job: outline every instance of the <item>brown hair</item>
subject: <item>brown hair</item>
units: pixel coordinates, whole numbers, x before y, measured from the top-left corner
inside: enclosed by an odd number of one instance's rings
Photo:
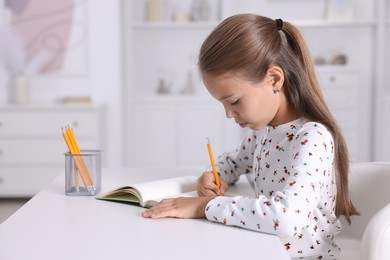
[[[304,116],[311,120],[321,123],[330,131],[334,139],[336,179],[337,185],[336,208],[336,216],[344,215],[350,224],[351,216],[358,214],[349,196],[348,182],[349,158],[346,142],[340,130],[325,101],[318,82],[310,53],[304,39],[298,29],[288,22],[281,23],[266,17],[250,14],[239,14],[228,18],[218,25],[207,38],[202,45],[199,57],[199,69],[203,75],[209,75],[218,76],[228,72],[234,72],[255,83],[263,79],[267,70],[271,66],[279,66],[283,70],[285,77],[283,88],[290,107],[299,114]]]

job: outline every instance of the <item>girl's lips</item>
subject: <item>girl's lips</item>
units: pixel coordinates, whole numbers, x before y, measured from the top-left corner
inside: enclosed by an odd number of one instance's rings
[[[241,128],[245,128],[247,124],[248,123],[238,123]]]

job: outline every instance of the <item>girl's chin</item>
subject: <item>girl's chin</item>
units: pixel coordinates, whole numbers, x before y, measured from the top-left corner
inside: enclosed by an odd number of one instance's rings
[[[247,127],[254,131],[256,131],[260,130],[264,128],[264,126],[254,125],[248,125],[247,123]]]
[[[255,131],[259,130],[265,127],[263,126],[262,126],[250,124],[247,122],[243,123],[238,123],[238,125],[242,128],[248,128]]]

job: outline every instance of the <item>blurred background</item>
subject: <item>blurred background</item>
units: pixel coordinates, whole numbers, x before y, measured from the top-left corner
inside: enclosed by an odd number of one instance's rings
[[[387,63],[390,57],[390,0],[183,0],[55,0],[0,0],[0,198],[0,206],[7,205],[12,208],[23,203],[45,186],[54,178],[64,172],[64,152],[68,151],[61,135],[61,127],[71,125],[82,149],[103,149],[103,167],[143,166],[208,166],[205,137],[210,137],[215,155],[236,147],[243,133],[232,120],[226,119],[222,106],[208,95],[199,77],[196,64],[200,46],[204,39],[219,22],[230,15],[248,12],[285,20],[295,24],[303,33],[310,48],[324,94],[347,139],[351,161],[381,161],[390,159],[390,93]]]

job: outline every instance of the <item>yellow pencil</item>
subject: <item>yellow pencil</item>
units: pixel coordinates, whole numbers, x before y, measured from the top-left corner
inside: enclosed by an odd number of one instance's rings
[[[207,146],[210,159],[211,164],[212,166],[213,174],[215,179],[216,185],[217,185],[219,189],[221,188],[221,184],[219,178],[219,176],[216,169],[214,158],[212,151],[212,150],[209,138],[208,137],[206,138],[207,142]],[[220,190],[219,196],[223,196],[223,194]]]
[[[85,186],[88,188],[88,187],[92,187],[93,189],[93,182],[87,168],[83,159],[80,155],[80,151],[78,147],[77,142],[74,137],[74,134],[72,137],[72,132],[67,127],[65,131],[62,128],[62,132],[69,149],[70,154],[75,154],[77,155],[73,158],[75,162],[77,168],[83,181]],[[77,187],[78,180],[76,178],[76,182]]]
[[[68,126],[67,127],[67,132],[70,138],[71,142],[72,142],[75,149],[75,153],[77,154],[81,154],[81,151],[79,147],[74,134],[73,129]],[[84,159],[81,157],[80,156],[81,165],[85,174],[85,175],[89,180],[90,185],[94,186],[93,185],[93,181],[91,176],[88,170],[88,168],[85,163]]]
[[[69,151],[69,153],[73,153],[71,152],[75,150],[74,149],[73,145],[69,139],[69,138],[66,131],[65,132],[63,128],[61,128],[64,139],[68,147]],[[74,171],[74,175],[75,179],[76,190],[79,191],[79,181],[78,176],[76,168]]]

